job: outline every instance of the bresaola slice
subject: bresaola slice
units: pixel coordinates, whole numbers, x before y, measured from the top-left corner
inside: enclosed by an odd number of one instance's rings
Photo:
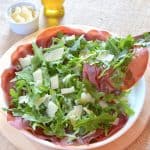
[[[51,39],[57,35],[59,33],[63,33],[67,35],[80,35],[85,34],[85,32],[79,29],[75,29],[63,26],[59,26],[55,27],[49,28],[45,30],[40,34],[37,36],[36,43],[39,47],[45,48],[49,47],[51,43]]]
[[[87,40],[94,40],[107,41],[108,39],[111,35],[109,32],[105,31],[91,30],[87,32],[85,36]]]
[[[60,139],[55,136],[52,136],[44,135],[43,130],[40,128],[36,128],[38,129],[34,130],[29,126],[29,122],[20,117],[14,117],[11,113],[7,113],[7,121],[9,124],[17,129],[22,130],[26,130],[33,134],[35,136],[41,139],[50,141],[58,144],[59,141],[60,143]]]
[[[1,77],[1,85],[4,92],[5,96],[6,99],[8,104],[10,105],[11,98],[9,92],[11,88],[13,85],[12,81],[11,83],[10,81],[15,77],[15,73],[16,71],[15,67],[11,67],[7,69],[6,69],[3,73]]]
[[[134,50],[135,54],[133,58],[129,64],[128,67],[125,77],[124,81],[124,85],[121,87],[123,90],[131,88],[143,75],[147,67],[149,55],[148,50],[147,48],[135,48]]]
[[[83,71],[82,69],[83,73],[82,71],[83,75],[83,79],[85,79],[89,80],[92,84],[96,86],[97,90],[99,88],[98,79],[98,75],[99,75],[101,71],[100,72],[100,68],[99,68],[94,65],[84,64],[83,67]]]
[[[14,66],[18,64],[19,60],[19,58],[23,58],[27,56],[28,55],[33,55],[32,44],[26,44],[22,45],[18,46],[18,47],[14,53],[13,53],[11,57],[11,62],[13,66],[14,64]]]
[[[28,121],[25,121],[23,118],[19,117],[14,117],[11,113],[7,113],[7,120],[9,124],[17,129],[27,129],[29,126]]]
[[[4,71],[1,78],[1,85],[4,91],[6,99],[9,105],[10,105],[10,100],[11,100],[10,96],[9,91],[13,85],[13,84],[14,83],[10,82],[15,76],[15,72],[17,71],[17,67],[16,66],[19,62],[19,58],[27,57],[25,56],[28,55],[33,55],[32,46],[32,44],[24,44],[26,45],[22,45],[18,46],[18,47],[11,56],[11,59],[12,67],[9,68],[5,70]]]
[[[31,127],[27,126],[29,127],[25,128],[27,131],[31,133],[35,136],[41,139],[53,142],[53,143],[58,144],[60,143],[60,138],[55,137],[57,136],[52,136],[46,135],[44,134],[43,129],[39,128],[36,128],[34,131]]]
[[[134,48],[135,56],[134,54],[133,58],[129,64],[127,70],[125,74],[125,78],[124,79],[123,84],[119,89],[117,88],[113,85],[113,81],[111,81],[111,77],[113,73],[113,71],[114,70],[110,69],[106,72],[104,76],[100,77],[100,73],[103,71],[101,69],[94,65],[84,64],[83,67],[83,79],[88,79],[99,91],[107,93],[110,93],[117,90],[126,90],[131,88],[134,84],[138,82],[138,81],[143,75],[147,67],[149,55],[148,53],[148,49],[146,48],[142,48],[143,47],[139,48]]]
[[[80,143],[87,144],[94,142],[102,141],[111,136],[122,128],[127,121],[128,119],[125,115],[121,114],[119,117],[119,121],[117,125],[112,125],[108,134],[107,137],[105,136],[104,132],[100,129],[98,129],[93,133],[86,136],[85,136],[79,140]]]
[[[117,125],[112,125],[112,126],[108,134],[108,138],[109,137],[121,129],[127,121],[128,119],[128,117],[123,114],[120,114],[119,117],[119,121]]]
[[[99,91],[107,93],[114,92],[112,91],[116,90],[111,81],[110,78],[113,72],[111,69],[106,72],[104,76],[100,77],[100,75],[102,71],[102,69],[101,69],[95,65],[84,64],[83,66],[83,70],[82,75],[83,75],[83,79],[86,79],[90,81],[90,83],[92,83]]]

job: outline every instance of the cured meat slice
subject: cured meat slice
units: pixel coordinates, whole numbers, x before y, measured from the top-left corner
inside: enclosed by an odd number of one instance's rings
[[[148,49],[146,48],[136,48],[135,50],[134,48],[135,54],[133,57],[133,58],[129,64],[127,70],[125,74],[125,79],[124,77],[123,85],[118,89],[114,87],[112,80],[111,82],[111,77],[113,73],[113,71],[114,70],[110,69],[106,72],[104,76],[100,77],[99,78],[101,71],[102,73],[102,69],[99,68],[95,65],[84,64],[83,67],[83,77],[84,79],[88,79],[93,85],[95,85],[98,90],[102,92],[108,93],[112,92],[116,90],[126,90],[132,87],[143,75],[147,67],[149,55],[148,53]]]
[[[10,89],[13,85],[13,84],[14,83],[10,82],[15,76],[16,69],[13,67],[10,68],[5,70],[4,71],[1,77],[1,84],[2,88],[4,91],[5,96],[8,103],[10,103],[11,98],[9,93]]]
[[[113,86],[111,81],[110,78],[113,72],[111,69],[106,72],[104,76],[100,77],[100,73],[102,72],[102,69],[99,68],[95,65],[84,64],[83,67],[83,79],[86,79],[90,81],[98,90],[102,92],[109,93],[115,90],[115,87]]]
[[[78,29],[75,29],[63,26],[59,26],[55,27],[49,28],[45,30],[40,34],[37,36],[37,38],[36,42],[39,47],[41,47],[46,48],[50,46],[52,37],[54,37],[60,32],[61,32],[67,35],[74,35],[72,34],[76,35],[80,35],[85,34],[82,30]]]
[[[109,132],[107,136],[106,136],[102,130],[101,129],[97,129],[94,133],[88,135],[82,138],[81,138],[80,142],[81,140],[83,144],[88,144],[94,142],[96,142],[104,140],[109,137],[111,136],[121,129],[127,121],[128,120],[127,116],[126,116],[122,114],[119,116],[119,121],[117,125],[112,125],[112,127],[111,127]]]
[[[109,32],[105,31],[93,30],[91,30],[87,32],[85,36],[87,40],[96,40],[107,41],[108,39],[111,35]]]
[[[129,64],[128,67],[125,77],[124,81],[124,85],[121,87],[123,90],[131,88],[143,75],[147,67],[149,55],[148,53],[148,49],[146,48],[136,48],[135,50],[134,48],[135,54],[133,58]]]
[[[16,51],[12,54],[11,59],[12,65],[16,65],[18,62],[19,58],[22,58],[26,56],[27,55],[32,55],[33,54],[32,45],[33,44],[24,44],[26,45],[21,45],[18,47],[17,47]]]

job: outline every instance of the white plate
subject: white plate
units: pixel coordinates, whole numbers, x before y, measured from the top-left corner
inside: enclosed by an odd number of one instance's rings
[[[91,144],[78,146],[68,146],[62,147],[64,146],[57,145],[53,143],[39,139],[34,136],[26,131],[22,131],[18,130],[18,132],[21,132],[31,140],[33,140],[45,146],[50,148],[57,149],[77,150],[85,150],[89,149],[98,148],[115,140],[121,136],[130,129],[137,119],[142,109],[144,103],[145,93],[145,81],[143,77],[132,89],[132,91],[130,95],[129,96],[129,104],[130,104],[132,109],[134,110],[135,114],[129,118],[127,122],[122,129],[121,129],[113,135],[105,140]],[[0,60],[0,75],[2,74],[5,69],[9,67],[11,63],[10,61],[11,55],[16,49],[12,48],[10,48],[2,57]],[[66,26],[77,28],[79,28],[85,31],[87,31],[91,29],[99,29],[94,27],[79,25],[68,25]],[[0,88],[0,99],[1,99],[0,103],[0,107],[7,107],[7,103],[5,101],[4,94],[1,87]],[[32,38],[33,40],[35,39],[33,38]],[[27,43],[29,42],[28,40]],[[1,80],[0,83],[1,85]]]

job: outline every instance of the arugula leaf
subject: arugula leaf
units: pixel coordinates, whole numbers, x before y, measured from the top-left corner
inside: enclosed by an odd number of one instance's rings
[[[45,66],[46,67],[42,67],[42,72],[43,82],[44,86],[45,86],[49,87],[50,85],[50,77],[49,72],[47,67]]]
[[[43,115],[37,110],[33,107],[32,108],[28,106],[25,106],[23,110],[22,108],[24,107],[22,106],[18,106],[21,107],[17,109],[15,108],[11,109],[13,110],[13,115],[16,116],[20,116],[25,119],[32,122],[43,123],[47,123],[51,121],[52,119],[45,115]]]
[[[64,42],[60,41],[57,45],[52,45],[52,46],[48,48],[44,48],[43,51],[50,52],[48,51],[52,51],[63,47],[64,46]]]
[[[114,121],[116,117],[111,115],[107,113],[103,113],[98,116],[94,116],[96,115],[91,114],[87,117],[85,117],[77,121],[74,126],[74,130],[79,130],[81,135],[85,135],[85,134],[95,130],[99,128],[100,126],[100,124],[106,123],[104,124],[109,124],[109,123]]]
[[[124,111],[122,112],[126,112],[124,113],[128,115],[129,116],[130,116],[134,114],[134,112],[130,107],[128,103],[128,101],[123,100],[119,102],[118,105],[122,107],[120,108]]]
[[[144,33],[143,37],[144,35],[144,38],[145,42],[149,42],[150,40],[150,32],[145,32],[147,33]]]
[[[84,80],[83,82],[86,89],[92,96],[94,98],[97,100],[101,99],[99,98],[102,97],[104,96],[104,93],[102,92],[97,91],[96,87],[89,82],[88,80]]]
[[[115,37],[115,38],[113,37],[109,38],[107,42],[106,41],[106,45],[105,49],[112,51],[113,54],[117,56],[122,50],[128,49],[128,50],[132,48],[135,42],[134,38],[130,35],[126,36],[128,37],[123,38],[119,38]]]
[[[34,70],[36,70],[39,66],[40,68],[40,65],[44,62],[45,62],[44,56],[43,56],[42,52],[42,48],[40,48],[34,43],[32,43],[33,50],[34,52],[34,56],[31,61],[33,69]]]
[[[32,71],[31,67],[27,67],[22,70],[18,72],[16,72],[16,79],[19,80],[25,80],[27,82],[32,82],[33,80]]]
[[[16,107],[18,104],[19,93],[15,90],[15,89],[11,88],[10,91],[10,95],[12,98],[11,104],[12,102]]]
[[[17,92],[13,89],[10,89],[10,94],[13,99],[18,99],[18,95],[19,96]]]
[[[111,50],[114,55],[118,55],[120,51],[118,47],[118,43],[119,43],[117,38],[109,38],[107,42],[106,41],[106,45],[105,49],[110,50]]]
[[[72,47],[71,46],[70,50],[73,54],[77,54],[76,51],[78,51],[81,47],[81,41],[85,40],[84,39],[82,34],[75,42],[74,40],[74,43]]]
[[[124,38],[120,39],[119,46],[119,47],[121,50],[133,48],[131,47],[133,46],[135,42],[134,38],[130,35],[129,35]]]
[[[65,128],[64,123],[64,118],[63,114],[59,111],[58,111],[55,118],[53,122],[50,126],[51,130],[52,129],[51,133],[52,131],[53,135],[57,135],[59,137],[63,137],[65,134],[64,126]]]
[[[150,32],[147,32],[145,33],[138,38],[136,39],[136,43],[134,44],[139,45],[145,47],[150,47]]]
[[[126,69],[133,56],[132,50],[131,50],[135,41],[130,35],[124,38],[112,37],[107,41],[101,41],[97,40],[93,41],[87,41],[84,37],[84,35],[78,36],[74,35],[70,36],[59,33],[56,37],[52,38],[52,45],[46,48],[40,48],[34,43],[32,44],[34,55],[31,60],[31,64],[20,71],[16,72],[16,76],[13,82],[14,84],[10,91],[12,99],[13,108],[7,109],[9,111],[15,116],[19,116],[29,121],[30,125],[34,130],[37,128],[41,128],[46,135],[53,135],[60,138],[66,137],[70,140],[74,140],[78,137],[89,133],[97,129],[101,128],[105,133],[109,132],[112,122],[122,113],[129,116],[133,114],[133,112],[126,100],[129,93],[126,91],[118,91],[121,93],[109,93],[99,92],[94,85],[87,80],[84,80],[82,74],[83,64],[87,63],[91,65],[98,65],[102,70],[102,77],[108,69],[112,68],[114,69],[114,73],[111,78],[115,87],[120,87],[124,77]],[[63,48],[64,52],[63,56],[58,60],[47,62],[44,57],[47,52],[54,50],[59,48]],[[79,104],[81,105],[82,111],[81,116],[74,121],[70,121],[67,116],[69,112],[70,112]],[[36,82],[33,78],[33,74],[39,67],[42,71],[42,84],[34,86]],[[57,105],[58,109],[53,118],[48,115],[48,104],[52,101]],[[59,88],[53,90],[50,84],[50,78],[57,74],[59,77]],[[80,104],[81,97],[84,93],[88,93],[94,100],[90,103],[86,103]],[[73,87],[73,86],[76,92],[65,95],[61,94],[61,89]],[[28,96],[29,98],[27,102],[19,103],[21,95],[22,97]],[[104,108],[100,105],[100,100],[106,102],[108,106]],[[107,57],[114,57],[111,59]]]

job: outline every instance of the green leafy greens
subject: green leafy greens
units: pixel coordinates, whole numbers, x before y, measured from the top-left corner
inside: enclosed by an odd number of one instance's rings
[[[16,72],[16,76],[13,81],[14,85],[10,91],[10,93],[12,100],[13,108],[9,109],[14,116],[19,116],[29,121],[31,126],[34,130],[41,127],[46,135],[54,135],[59,138],[68,137],[68,139],[72,138],[72,140],[85,135],[97,129],[101,128],[105,133],[119,115],[123,113],[123,114],[128,116],[134,114],[127,103],[128,91],[121,91],[119,95],[113,93],[107,94],[109,93],[100,92],[88,81],[82,79],[83,64],[87,63],[92,65],[96,65],[104,70],[100,76],[103,76],[107,70],[111,68],[115,69],[115,73],[111,78],[114,83],[117,87],[121,86],[127,66],[131,59],[133,54],[131,50],[135,41],[130,35],[125,38],[111,37],[105,42],[96,40],[94,41],[87,41],[83,35],[79,36],[74,35],[70,36],[64,35],[59,33],[58,36],[52,39],[52,45],[47,48],[39,48],[34,42],[32,45],[34,54],[29,65],[23,65],[21,71]],[[102,101],[106,104],[105,107],[100,105],[100,101]],[[63,54],[54,52],[60,49]],[[56,59],[51,62],[51,58]]]

